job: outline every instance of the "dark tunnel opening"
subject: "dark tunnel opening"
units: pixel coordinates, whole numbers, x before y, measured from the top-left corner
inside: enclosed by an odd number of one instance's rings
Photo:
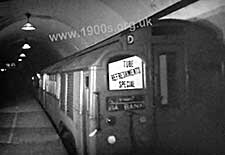
[[[5,42],[1,42],[0,46],[1,48],[2,54],[0,58],[1,59],[0,64],[0,93],[1,91],[0,98],[2,102],[1,106],[2,105],[6,104],[10,101],[15,100],[23,96],[33,96],[33,92],[34,88],[32,84],[33,80],[32,79],[33,75],[35,78],[38,73],[44,68],[54,63],[59,60],[63,57],[59,51],[54,48],[54,47],[43,41],[32,39],[34,38],[29,38],[29,41],[32,48],[27,50],[21,49],[21,42],[16,42],[13,44],[8,45],[7,38]],[[23,57],[21,62],[17,60],[19,60],[21,52],[26,55]],[[5,71],[1,70],[5,69]]]
[[[47,66],[61,59],[62,56],[55,51],[54,50],[52,55],[52,52],[32,53],[28,58],[24,58],[22,62],[14,62],[15,66],[13,67],[8,67],[8,68],[3,66],[5,64],[1,64],[1,69],[6,68],[6,70],[0,72],[0,86],[1,84],[0,91],[1,93],[0,98],[2,102],[15,100],[24,96],[33,96],[34,87],[34,83],[37,77],[37,73],[40,73],[41,70]]]
[[[1,83],[1,100],[4,101],[10,100],[14,100],[18,97],[26,95],[32,95],[32,72],[28,71],[24,69],[25,70],[16,70],[8,71],[4,73],[1,73],[0,77]]]

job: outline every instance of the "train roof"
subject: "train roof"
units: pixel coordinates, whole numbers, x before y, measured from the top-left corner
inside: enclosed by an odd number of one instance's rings
[[[75,55],[73,55],[68,57],[67,57],[59,61],[54,64],[49,66],[41,71],[43,72],[41,73],[52,73],[58,71],[56,70],[60,70],[60,68],[63,68],[61,67],[67,64],[72,61]],[[76,54],[78,54],[77,52]]]
[[[95,61],[96,59],[94,58],[98,58],[101,55],[103,51],[99,53],[97,53],[96,49],[101,49],[101,47],[105,46],[110,43],[110,44],[118,41],[118,39],[121,35],[122,34],[128,31],[128,29],[125,30],[106,39],[89,47],[71,55],[66,57],[52,65],[49,66],[41,71],[41,73],[48,73],[50,74],[64,71],[73,70],[68,66],[76,66],[72,69],[75,70],[79,68],[81,68],[80,69],[85,66],[90,66],[90,63]],[[88,63],[85,62],[87,61]],[[80,61],[82,62],[79,62]]]
[[[129,30],[127,29],[118,34],[114,35],[99,43],[81,51],[74,54],[70,56],[66,57],[52,65],[49,66],[41,71],[43,73],[53,73],[65,71],[70,70],[72,70],[72,68],[69,68],[73,66],[74,68],[74,70],[80,68],[90,66],[90,63],[94,63],[92,62],[97,59],[93,59],[93,58],[97,58],[101,55],[101,51],[98,55],[96,51],[91,52],[95,49],[93,48],[97,48],[102,45],[109,40],[115,40],[115,38],[120,36],[123,33]],[[171,20],[165,20],[165,22],[160,20],[156,25],[158,25],[158,23],[169,23],[167,22]],[[87,53],[91,53],[92,52],[92,54],[88,54],[88,56],[87,57]],[[176,23],[180,20],[176,21]],[[174,23],[173,21],[172,23]]]
[[[42,73],[47,73],[51,74],[60,72],[64,72],[69,71],[82,69],[91,67],[91,66],[96,64],[102,57],[107,53],[109,52],[103,51],[100,47],[100,49],[95,50],[84,53],[79,52],[74,55],[70,56],[63,60],[58,62],[53,65],[50,66],[43,70],[42,69]]]
[[[101,47],[113,42],[114,41],[118,41],[118,39],[121,35],[124,32],[120,32],[122,33],[117,34],[86,49],[82,50],[79,52],[65,58],[64,58],[58,62],[42,70],[42,73],[46,73],[53,74],[53,73],[69,71],[81,69],[90,67],[92,65],[99,60],[99,59],[102,55],[102,54],[106,52]],[[200,30],[208,33],[208,37],[212,39],[210,40],[215,40],[211,43],[219,41],[218,40],[218,34],[214,27],[208,24],[205,24],[201,22],[186,21],[182,20],[168,19],[164,19],[156,22],[152,27],[152,31],[153,35],[158,33],[161,34],[167,33],[166,29],[167,31],[168,29],[168,34],[171,34],[169,33],[172,25],[174,27],[178,30],[177,31],[181,32],[179,28],[179,27],[184,28],[191,27],[200,29],[202,29]],[[214,59],[218,59],[216,60],[223,59],[221,55],[216,52],[213,54],[215,54]],[[187,34],[189,32],[189,35],[191,35],[190,31],[186,31]],[[191,29],[187,29],[185,30],[189,30]]]
[[[102,56],[106,54],[105,53],[103,54],[104,51],[99,49],[100,50],[95,50],[90,52],[87,54],[83,54],[79,55],[74,59],[68,63],[66,65],[62,66],[61,70],[62,72],[65,71],[77,70],[91,67],[91,66],[96,64],[96,62],[98,62],[99,58],[100,60]]]

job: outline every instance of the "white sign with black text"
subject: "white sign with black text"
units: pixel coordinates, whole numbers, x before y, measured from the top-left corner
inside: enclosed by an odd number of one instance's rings
[[[142,89],[143,87],[143,63],[142,59],[137,56],[134,56],[113,62],[108,64],[109,78],[109,90],[117,90],[136,89]]]

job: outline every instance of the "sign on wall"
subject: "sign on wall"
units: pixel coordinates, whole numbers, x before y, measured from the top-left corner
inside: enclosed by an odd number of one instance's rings
[[[112,62],[108,64],[109,84],[109,90],[117,90],[136,89],[142,89],[143,87],[143,63],[142,59],[137,56],[131,56],[133,57],[126,58],[118,61]]]

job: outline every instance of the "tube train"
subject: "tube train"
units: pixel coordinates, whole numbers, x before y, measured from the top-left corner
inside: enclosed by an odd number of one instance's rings
[[[225,66],[224,61],[224,46],[215,28],[201,23],[169,19],[159,21],[153,25],[140,28],[134,31],[126,30],[106,40],[66,58],[42,70],[36,95],[42,106],[50,117],[70,154],[89,155],[142,155],[146,154],[161,155],[169,154],[176,155],[225,154],[225,120],[224,87]]]

